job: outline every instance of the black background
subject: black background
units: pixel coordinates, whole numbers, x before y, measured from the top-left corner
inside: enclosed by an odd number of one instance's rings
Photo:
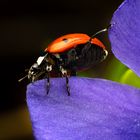
[[[123,0],[116,0],[118,1],[110,0],[73,0],[55,0],[57,1],[51,0],[38,0],[28,1],[27,0],[15,1],[5,0],[0,2],[0,66],[0,82],[1,86],[0,98],[0,115],[8,112],[12,110],[15,110],[21,106],[26,104],[25,99],[25,95],[27,82],[26,80],[19,84],[17,80],[23,76],[24,76],[24,69],[29,67],[35,62],[37,58],[40,54],[45,48],[49,42],[58,37],[65,34],[70,33],[86,33],[89,35],[91,35],[97,31],[109,25],[109,23],[114,12],[116,10]],[[108,47],[110,45],[106,33],[103,39]],[[32,134],[29,138],[27,139],[32,139]]]

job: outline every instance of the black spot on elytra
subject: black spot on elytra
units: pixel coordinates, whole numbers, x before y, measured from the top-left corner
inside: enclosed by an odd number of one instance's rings
[[[68,39],[64,38],[63,39],[63,40],[66,44],[68,41]]]

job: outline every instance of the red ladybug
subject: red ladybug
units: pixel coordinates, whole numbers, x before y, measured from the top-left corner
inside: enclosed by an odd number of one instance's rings
[[[66,78],[66,84],[68,95],[69,96],[70,95],[70,91],[68,83],[69,81],[68,77],[71,76],[75,76],[77,71],[83,70],[88,68],[104,60],[108,54],[106,49],[104,45],[99,39],[95,38],[96,35],[102,32],[106,32],[108,28],[106,28],[89,37],[88,35],[80,33],[76,33],[65,35],[63,36],[58,38],[48,45],[44,52],[45,54],[44,56],[40,56],[37,60],[37,62],[32,65],[28,72],[28,75],[23,78],[18,81],[20,81],[24,79],[26,77],[32,82],[33,82],[39,79],[46,78],[47,78],[47,94],[49,93],[50,85],[49,77],[56,76],[62,76]]]

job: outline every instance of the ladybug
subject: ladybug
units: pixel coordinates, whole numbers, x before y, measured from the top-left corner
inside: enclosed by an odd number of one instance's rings
[[[45,78],[47,79],[47,94],[49,93],[50,85],[50,77],[61,77],[61,76],[66,78],[66,85],[68,96],[70,96],[69,80],[69,76],[76,76],[76,72],[79,71],[86,69],[102,61],[106,58],[108,53],[105,46],[100,40],[95,37],[97,35],[108,30],[108,27],[104,29],[99,31],[90,37],[87,34],[79,33],[68,34],[60,37],[50,43],[44,51],[44,55],[39,57],[36,62],[30,68],[27,75],[19,80],[19,82],[23,80],[23,79],[27,77],[31,82],[33,82],[40,79]]]

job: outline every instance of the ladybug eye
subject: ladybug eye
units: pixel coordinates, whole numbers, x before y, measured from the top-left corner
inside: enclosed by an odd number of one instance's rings
[[[64,38],[63,39],[63,40],[66,44],[68,41],[68,39]]]

